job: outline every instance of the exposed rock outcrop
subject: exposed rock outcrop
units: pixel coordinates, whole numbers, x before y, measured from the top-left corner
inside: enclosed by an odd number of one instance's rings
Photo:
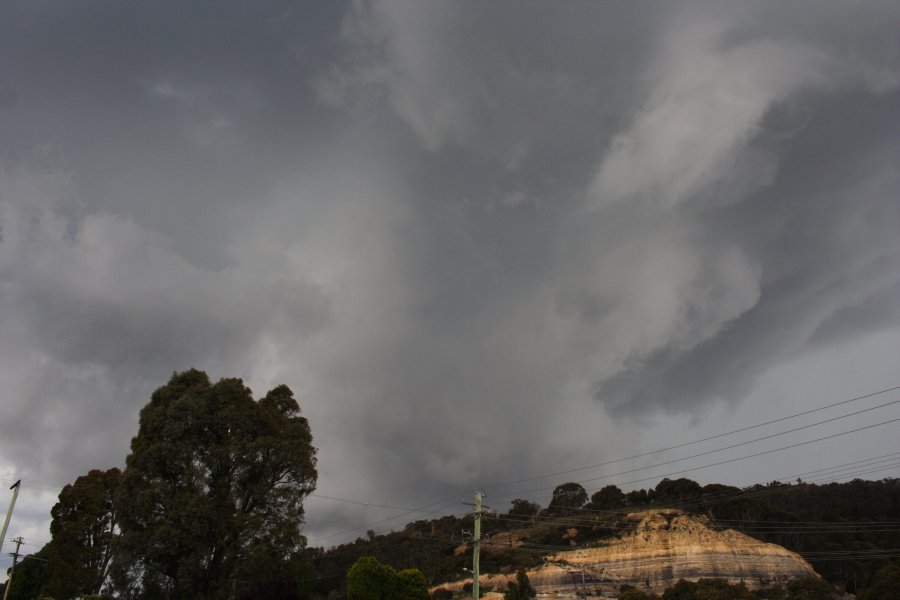
[[[596,596],[613,597],[622,584],[629,584],[657,594],[681,579],[720,578],[735,583],[743,581],[751,589],[816,575],[811,566],[799,555],[776,545],[761,542],[734,530],[716,531],[705,517],[689,516],[681,511],[664,509],[633,513],[627,518],[637,525],[630,532],[594,546],[560,552],[546,556],[543,565],[528,571],[529,579],[540,595],[574,596],[576,590]],[[482,587],[504,589],[512,575],[493,575],[481,577]],[[462,589],[465,582],[455,582],[442,587]]]

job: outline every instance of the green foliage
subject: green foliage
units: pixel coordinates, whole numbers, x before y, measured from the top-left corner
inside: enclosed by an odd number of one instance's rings
[[[591,497],[590,508],[600,510],[600,509],[619,508],[625,504],[625,496],[621,489],[614,485],[608,485],[594,493]]]
[[[656,600],[659,598],[655,594],[651,594],[638,589],[630,585],[622,585],[620,588],[620,593],[618,597],[619,600]]]
[[[536,597],[536,592],[531,585],[526,573],[524,569],[518,569],[516,576],[516,582],[510,582],[504,596],[504,600],[529,600]]]
[[[581,508],[587,500],[588,496],[585,490],[580,484],[574,482],[570,482],[559,485],[553,491],[552,499],[547,509],[549,514],[559,515],[571,513],[573,509]]]
[[[794,485],[778,482],[742,489],[740,494],[726,493],[724,499],[721,490],[707,495],[707,485],[700,500],[704,512],[718,519],[727,520],[727,525],[763,541],[778,544],[803,555],[807,551],[869,551],[896,548],[900,545],[900,531],[869,531],[864,528],[847,527],[855,522],[880,521],[893,521],[900,518],[900,479],[887,479],[879,481],[856,481],[815,485],[800,482]],[[881,563],[877,559],[845,561],[818,560],[816,556],[808,556],[812,566],[826,580],[853,594],[868,586]],[[789,523],[813,521],[827,524],[817,532],[799,533]],[[767,532],[759,532],[758,521],[781,521],[786,527]],[[833,523],[839,527],[827,526]]]
[[[158,389],[141,412],[139,432],[133,441],[115,500],[120,519],[121,549],[114,563],[113,577],[120,593],[139,598],[165,597],[175,600],[224,598],[278,575],[279,566],[296,559],[306,542],[298,530],[303,518],[303,498],[313,490],[316,482],[315,457],[310,430],[289,388],[280,385],[257,402],[239,379],[223,379],[213,385],[204,372],[192,370],[174,374],[168,384]]]
[[[652,503],[654,498],[655,493],[652,489],[650,490],[640,489],[642,490],[632,490],[625,495],[625,506],[630,507],[640,507],[648,505]]]
[[[787,584],[787,600],[823,600],[832,598],[834,595],[834,589],[829,583],[816,577],[810,577],[792,581]]]
[[[702,493],[702,489],[700,485],[692,480],[685,478],[681,478],[674,480],[664,478],[658,484],[655,489],[655,502],[663,504],[676,504],[692,500],[699,497]]]
[[[389,598],[396,592],[396,571],[388,565],[383,564],[373,557],[367,556],[359,559],[348,572],[346,582],[347,597],[351,600],[381,600]]]
[[[507,514],[511,516],[528,517],[536,516],[540,510],[540,506],[536,503],[523,499],[514,499],[511,503],[511,508]]]
[[[106,471],[91,470],[88,474],[78,477],[73,484],[65,486],[59,495],[59,501],[51,510],[51,541],[47,546],[47,580],[40,594],[65,598],[99,594],[105,585],[115,548],[117,520],[114,498],[121,476],[119,469],[114,468]]]
[[[900,600],[900,566],[893,564],[889,564],[878,570],[873,579],[872,583],[857,595],[857,600]]]
[[[367,556],[359,559],[348,572],[346,582],[347,596],[349,600],[429,600],[427,583],[421,572],[416,569],[408,569],[398,572],[388,565],[383,564],[373,557]]]
[[[45,545],[40,551],[33,555],[24,556],[16,567],[9,595],[7,600],[31,600],[39,597],[39,591],[46,580],[46,570],[47,546]],[[5,592],[4,586],[0,593]]]
[[[681,579],[674,586],[665,590],[662,596],[662,600],[751,600],[756,597],[746,587],[743,583],[735,585],[720,579],[701,579],[696,582],[686,581]]]
[[[661,596],[662,600],[832,600],[839,597],[828,583],[816,577],[790,581],[786,589],[779,586],[751,591],[743,583],[733,584],[721,579],[702,579],[694,581],[679,580],[674,586],[667,588]],[[658,597],[640,591],[630,586],[623,586],[620,600],[648,600]]]
[[[712,483],[700,488],[700,495],[684,502],[684,508],[708,515],[716,526],[738,529],[758,539],[778,544],[800,553],[822,550],[887,550],[900,546],[900,531],[872,531],[853,527],[824,528],[799,534],[788,524],[792,522],[815,521],[845,525],[870,521],[897,521],[900,517],[900,479],[887,479],[880,481],[856,481],[823,485],[774,483],[744,489]],[[324,578],[314,581],[313,593],[324,597],[340,583],[326,576],[337,571],[346,571],[360,556],[371,555],[396,568],[415,567],[422,571],[430,585],[456,580],[471,560],[471,553],[453,553],[460,545],[459,532],[473,529],[472,517],[445,516],[439,519],[412,522],[403,530],[342,545],[332,550],[318,550],[313,577],[320,573]],[[560,545],[569,541],[563,537],[568,528],[578,528],[577,542],[580,547],[628,530],[635,523],[618,518],[621,513],[650,506],[668,506],[679,502],[663,503],[653,488],[624,493],[624,506],[604,506],[601,513],[576,512],[570,515],[559,514],[547,519],[515,518],[483,519],[482,530],[485,536],[512,530],[529,544]],[[820,561],[811,555],[807,558],[827,581],[852,593],[860,592],[873,584],[876,570],[884,564],[884,560]],[[482,552],[482,573],[497,573],[504,569],[536,566],[541,560],[539,553],[515,548],[501,551],[496,545],[491,552]],[[790,600],[787,588],[771,588],[763,598],[770,600]],[[760,521],[785,521],[788,527],[760,530]],[[690,482],[681,487],[692,494],[698,491]],[[661,488],[668,493],[672,491],[670,482]],[[518,506],[526,506],[530,502],[522,499]],[[605,493],[616,494],[608,485]]]
[[[429,600],[428,585],[423,574],[417,569],[405,569],[397,573],[398,589],[398,598],[402,600]]]

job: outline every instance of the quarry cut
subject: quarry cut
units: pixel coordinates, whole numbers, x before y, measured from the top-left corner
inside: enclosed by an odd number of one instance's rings
[[[778,545],[762,542],[731,529],[716,530],[706,517],[689,515],[676,509],[662,509],[630,513],[625,520],[635,526],[620,536],[585,547],[546,555],[541,565],[528,571],[528,576],[540,597],[615,597],[624,583],[649,592],[659,593],[682,579],[718,578],[734,583],[742,582],[750,589],[782,584],[794,579],[818,576],[801,556]],[[481,585],[485,590],[503,591],[508,581],[514,581],[514,573],[481,576]],[[462,590],[466,580],[438,586],[454,590]]]

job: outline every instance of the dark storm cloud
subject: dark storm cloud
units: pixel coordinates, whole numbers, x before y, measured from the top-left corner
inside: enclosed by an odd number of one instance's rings
[[[897,101],[900,85],[896,3],[803,5],[590,3],[532,4],[387,2],[316,4],[6,4],[0,24],[0,375],[8,392],[0,453],[11,469],[42,481],[69,481],[89,468],[121,464],[141,406],[173,370],[197,366],[216,376],[242,376],[258,394],[283,381],[296,391],[320,448],[321,493],[409,506],[477,485],[596,461],[603,453],[625,454],[640,441],[631,420],[664,411],[696,415],[714,402],[737,403],[773,365],[877,331],[897,332],[900,259]],[[374,515],[362,508],[310,499],[311,538]]]

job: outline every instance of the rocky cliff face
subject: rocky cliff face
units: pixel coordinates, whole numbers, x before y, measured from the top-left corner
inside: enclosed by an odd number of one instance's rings
[[[690,516],[678,510],[651,510],[632,514],[627,517],[636,525],[630,532],[601,544],[546,556],[543,565],[527,572],[532,584],[540,594],[559,597],[574,596],[576,591],[597,596],[612,597],[622,584],[628,584],[657,594],[681,579],[722,578],[734,583],[742,581],[751,589],[816,575],[810,565],[799,555],[774,544],[763,543],[733,530],[718,531],[710,528],[709,522],[703,517]],[[482,576],[482,585],[502,590],[512,577],[508,575]],[[455,584],[442,586],[454,589]],[[460,588],[465,582],[457,582]]]

